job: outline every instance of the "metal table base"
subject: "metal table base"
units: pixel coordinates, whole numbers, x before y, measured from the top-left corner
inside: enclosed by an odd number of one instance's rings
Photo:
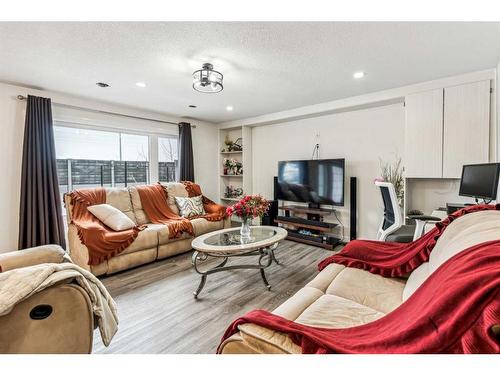
[[[192,258],[192,264],[196,272],[201,275],[200,283],[197,289],[193,294],[195,299],[197,299],[199,294],[205,286],[206,280],[208,275],[229,270],[246,269],[259,269],[263,281],[267,289],[270,290],[271,286],[268,282],[264,270],[271,265],[273,261],[277,264],[279,263],[275,256],[274,251],[277,247],[278,243],[271,245],[272,246],[257,249],[242,253],[230,254],[231,253],[216,252],[194,251]],[[258,256],[258,264],[238,264],[226,266],[229,258],[244,257],[248,256]],[[222,258],[222,261],[214,267],[204,271],[200,270],[199,266],[204,262],[205,262],[210,258]]]

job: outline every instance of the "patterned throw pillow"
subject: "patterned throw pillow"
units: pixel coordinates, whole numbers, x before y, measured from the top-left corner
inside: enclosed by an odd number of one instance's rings
[[[176,203],[179,209],[181,216],[187,218],[200,215],[204,215],[205,213],[202,200],[202,195],[194,197],[189,198],[181,197],[175,197]]]

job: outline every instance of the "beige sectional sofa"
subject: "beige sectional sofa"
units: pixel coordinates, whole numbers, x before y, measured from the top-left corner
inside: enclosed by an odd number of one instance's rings
[[[127,188],[106,188],[106,203],[118,209],[124,213],[132,220],[139,225],[147,225],[146,229],[140,232],[137,238],[131,245],[118,255],[98,265],[88,266],[89,255],[87,247],[79,240],[76,226],[71,223],[72,206],[70,199],[67,195],[65,201],[67,213],[69,252],[73,262],[97,275],[110,274],[185,252],[192,249],[191,244],[193,237],[186,234],[180,238],[170,239],[167,226],[160,224],[152,224],[142,208],[141,199],[135,186]],[[230,226],[229,219],[214,222],[201,218],[191,220],[196,236]],[[164,185],[168,192],[169,206],[176,214],[180,213],[175,203],[175,197],[188,197],[188,193],[183,183],[168,183]]]
[[[338,264],[330,264],[302,289],[272,312],[295,322],[310,326],[333,328],[344,328],[362,325],[379,319],[403,304],[434,271],[454,255],[470,247],[483,242],[500,239],[500,211],[484,211],[465,215],[450,224],[439,239],[428,260],[412,272],[407,279],[387,278],[359,269],[346,267]],[[221,348],[222,353],[234,354],[243,353],[301,353],[301,348],[292,342],[288,335],[253,324],[243,324],[238,327],[239,331],[224,342]],[[500,338],[500,322],[493,328],[493,332]]]

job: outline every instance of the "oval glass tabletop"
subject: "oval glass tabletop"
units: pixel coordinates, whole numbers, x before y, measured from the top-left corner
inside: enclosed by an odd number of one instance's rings
[[[217,233],[210,236],[206,238],[203,242],[208,245],[215,246],[231,246],[245,244],[249,244],[272,238],[274,236],[277,234],[277,230],[273,229],[257,227],[251,227],[251,235],[249,239],[242,239],[240,235],[240,229],[236,228],[232,230],[221,233]]]
[[[232,228],[224,229],[209,233],[207,233],[195,238],[192,242],[192,247],[198,251],[209,252],[236,252],[244,250],[249,250],[263,248],[274,244],[286,238],[288,232],[284,229],[279,227],[263,226],[250,226],[250,238],[241,238],[240,233],[240,228]]]

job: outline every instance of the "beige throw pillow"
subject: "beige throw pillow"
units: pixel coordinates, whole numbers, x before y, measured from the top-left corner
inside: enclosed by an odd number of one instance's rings
[[[133,228],[136,224],[122,212],[116,208],[110,205],[106,204],[100,204],[98,205],[94,205],[87,208],[94,216],[107,226],[116,231],[121,231]]]
[[[181,197],[175,197],[176,203],[179,209],[180,215],[186,218],[195,216],[204,215],[205,213],[202,200],[202,195],[194,197],[189,198]]]

